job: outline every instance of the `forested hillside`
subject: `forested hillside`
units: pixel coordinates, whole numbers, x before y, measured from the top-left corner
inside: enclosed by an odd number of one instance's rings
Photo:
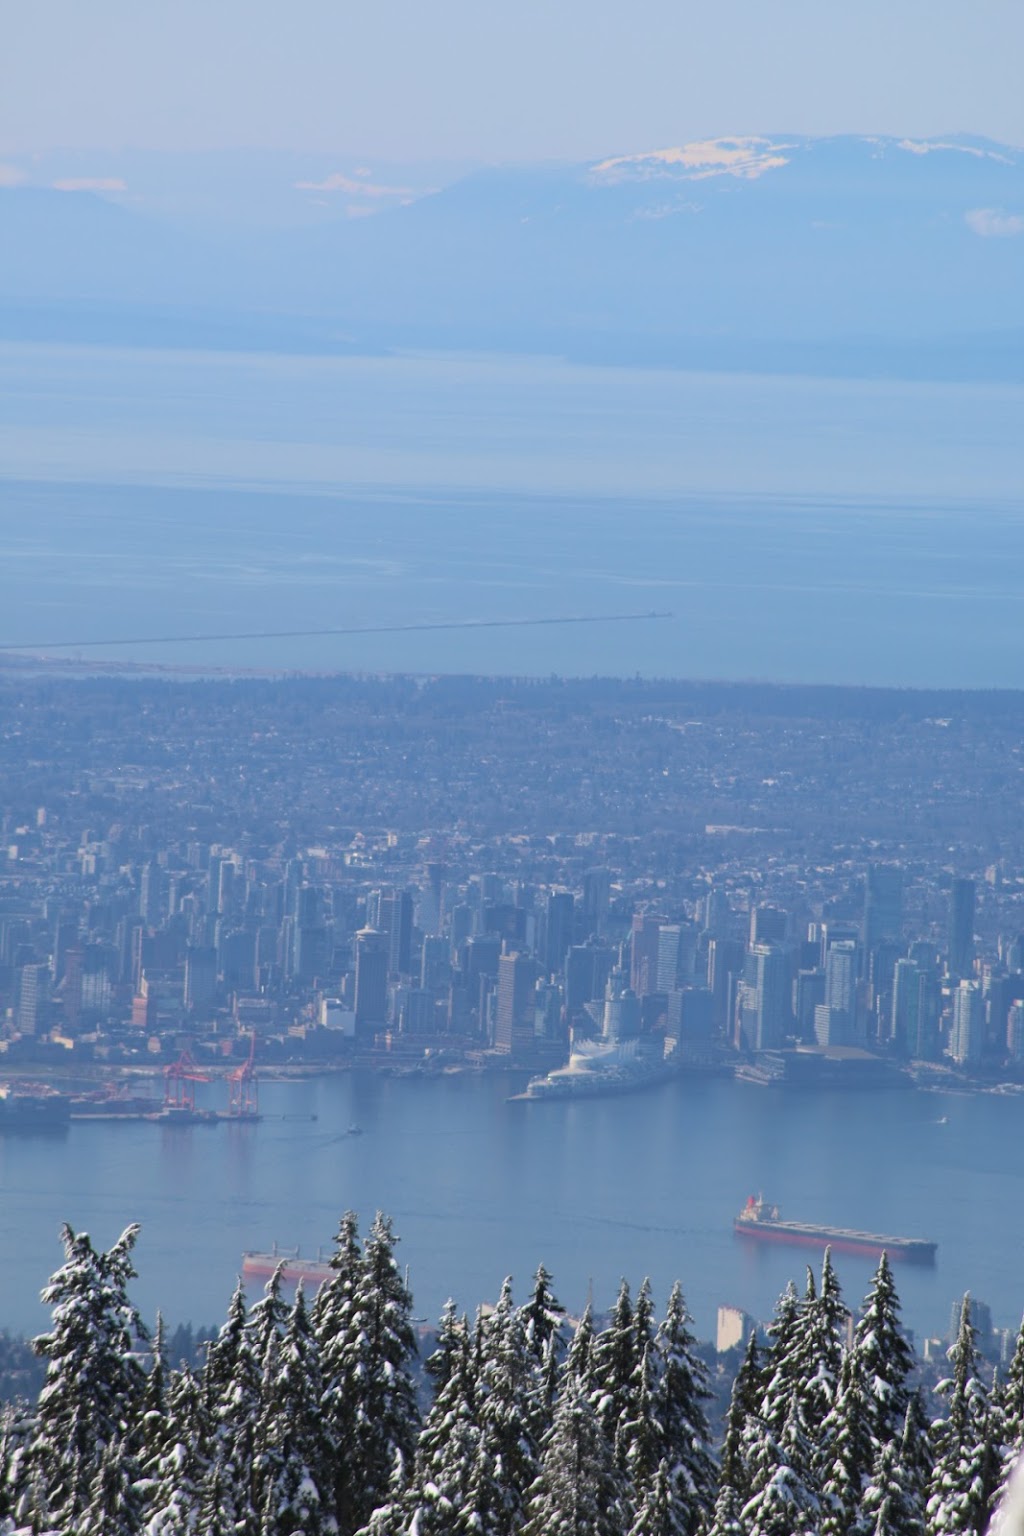
[[[426,1367],[431,1392],[421,1401],[411,1295],[397,1263],[390,1221],[379,1215],[363,1243],[350,1213],[337,1232],[331,1278],[313,1298],[283,1299],[279,1274],[250,1311],[239,1287],[199,1370],[169,1362],[160,1324],[150,1342],[128,1295],[137,1227],[130,1227],[107,1254],[66,1227],[65,1262],[44,1291],[53,1326],[34,1344],[47,1369],[39,1401],[7,1408],[1,1428],[0,1531],[71,1536],[609,1536],[934,1536],[984,1530],[1016,1459],[1024,1433],[1024,1327],[1005,1379],[991,1382],[980,1365],[966,1297],[937,1416],[926,1407],[886,1257],[853,1324],[828,1255],[801,1297],[791,1285],[780,1299],[766,1346],[751,1338],[733,1386],[721,1444],[713,1444],[707,1416],[709,1385],[678,1284],[659,1319],[646,1281],[633,1296],[624,1281],[609,1317],[598,1325],[589,1310],[570,1328],[543,1266],[521,1305],[506,1280],[495,1306],[468,1320],[449,1303]]]

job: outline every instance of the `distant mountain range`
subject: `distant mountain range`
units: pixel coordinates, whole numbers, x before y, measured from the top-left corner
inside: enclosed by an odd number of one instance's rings
[[[324,214],[317,222],[266,227],[158,215],[113,187],[89,191],[89,177],[71,179],[77,190],[16,184],[0,189],[0,335],[330,350],[423,347],[554,352],[589,361],[947,376],[1024,377],[1024,151],[985,140],[778,136],[714,140],[584,165],[478,169],[433,192],[415,186],[375,189],[340,173],[296,184],[322,202],[341,191],[348,212],[379,208],[372,218]]]

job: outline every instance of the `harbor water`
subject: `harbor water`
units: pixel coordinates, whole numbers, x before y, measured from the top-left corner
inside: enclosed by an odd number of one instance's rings
[[[355,1209],[364,1231],[378,1207],[392,1216],[420,1316],[433,1321],[448,1294],[467,1310],[495,1297],[506,1273],[523,1296],[535,1265],[544,1261],[567,1308],[609,1305],[622,1275],[635,1285],[649,1275],[660,1303],[678,1277],[702,1336],[713,1337],[717,1306],[728,1303],[764,1319],[790,1276],[803,1284],[805,1262],[820,1265],[820,1254],[749,1242],[733,1234],[733,1216],[750,1193],[764,1192],[789,1218],[929,1239],[939,1244],[935,1267],[902,1264],[895,1271],[907,1322],[919,1337],[946,1331],[952,1301],[966,1290],[990,1305],[996,1326],[1016,1327],[1024,1307],[1021,1220],[1024,1209],[1024,1100],[1014,1095],[954,1095],[900,1090],[800,1093],[720,1079],[680,1078],[630,1094],[572,1102],[509,1103],[524,1078],[466,1073],[402,1078],[366,1072],[263,1083],[261,1122],[173,1127],[144,1122],[74,1122],[65,1134],[0,1136],[0,1249],[4,1278],[0,1327],[30,1334],[46,1322],[38,1290],[62,1259],[58,1231],[65,1220],[107,1247],[132,1220],[142,1223],[133,1293],[145,1316],[204,1325],[221,1321],[245,1250],[297,1244],[308,1257],[330,1243],[343,1210]],[[875,1265],[871,1258],[843,1254],[836,1262],[848,1301],[859,1302]],[[216,1108],[214,1084],[201,1090]]]

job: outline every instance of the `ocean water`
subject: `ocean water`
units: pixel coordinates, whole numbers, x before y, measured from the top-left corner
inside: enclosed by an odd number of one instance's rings
[[[1024,1305],[1020,1212],[1024,1209],[1024,1101],[1015,1097],[892,1092],[784,1094],[729,1080],[677,1080],[641,1093],[577,1103],[506,1103],[516,1078],[471,1075],[404,1080],[360,1072],[262,1086],[265,1120],[255,1125],[171,1128],[150,1124],[74,1123],[64,1138],[0,1137],[0,1326],[32,1332],[45,1323],[37,1290],[62,1259],[57,1230],[65,1219],[107,1247],[130,1220],[142,1222],[133,1293],[149,1319],[160,1306],[170,1321],[219,1322],[246,1249],[298,1243],[309,1256],[331,1241],[346,1207],[358,1211],[364,1231],[378,1207],[393,1217],[420,1316],[434,1320],[449,1293],[467,1310],[495,1297],[506,1273],[522,1297],[538,1261],[551,1269],[563,1304],[609,1306],[622,1275],[634,1286],[649,1275],[660,1305],[678,1277],[703,1337],[713,1337],[717,1307],[726,1302],[765,1319],[790,1276],[803,1286],[805,1263],[820,1265],[820,1253],[750,1244],[732,1233],[732,1218],[750,1193],[762,1192],[791,1217],[931,1239],[939,1244],[936,1266],[896,1265],[905,1318],[919,1338],[947,1330],[952,1302],[967,1290],[990,1305],[996,1325],[1017,1328]],[[839,1254],[836,1263],[848,1302],[856,1305],[867,1289],[875,1261]],[[221,1106],[226,1090],[213,1083],[199,1090],[210,1107]],[[357,1138],[344,1134],[354,1121],[364,1130]]]
[[[109,656],[198,666],[687,676],[935,686],[1023,686],[1024,388],[782,378],[579,367],[555,359],[434,356],[335,359],[4,344],[0,358],[0,644],[134,640]],[[150,644],[159,636],[647,613],[671,618],[467,631]]]

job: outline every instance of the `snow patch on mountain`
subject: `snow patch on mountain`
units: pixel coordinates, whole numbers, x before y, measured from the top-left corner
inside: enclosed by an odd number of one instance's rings
[[[696,180],[725,175],[752,181],[771,170],[781,168],[788,163],[787,151],[797,147],[792,144],[780,144],[761,137],[741,137],[704,140],[635,155],[610,158],[591,168],[591,176],[607,181],[656,178],[670,176]]]
[[[936,152],[953,152],[966,154],[978,159],[987,159],[1011,166],[1016,163],[1013,158],[997,151],[969,144],[944,141],[901,139],[896,146],[902,150],[918,156],[922,156]]]

